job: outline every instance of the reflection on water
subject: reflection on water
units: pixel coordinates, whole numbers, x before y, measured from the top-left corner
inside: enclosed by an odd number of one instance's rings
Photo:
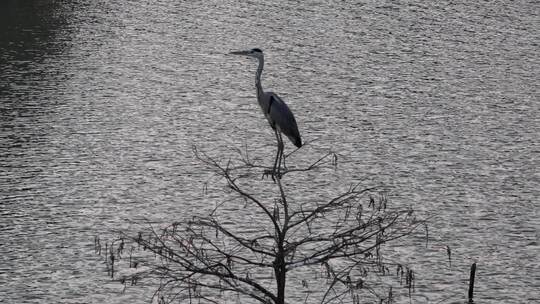
[[[414,302],[459,302],[465,294],[468,267],[474,261],[478,262],[477,296],[480,303],[523,303],[537,298],[540,285],[538,201],[540,112],[538,105],[537,5],[526,1],[502,3],[424,3],[302,4],[279,1],[252,3],[162,1],[158,3],[111,1],[1,1],[0,6],[0,172],[0,297],[10,303],[51,302],[147,302],[148,290],[132,288],[121,295],[122,286],[106,279],[103,262],[93,254],[93,235],[109,235],[112,229],[129,226],[125,219],[147,218],[164,222],[175,220],[213,203],[211,196],[201,200],[201,188],[208,175],[190,152],[192,144],[227,158],[233,154],[231,147],[248,146],[251,156],[270,163],[274,152],[273,138],[255,102],[253,83],[255,65],[248,61],[223,55],[231,50],[260,46],[267,54],[263,85],[284,97],[295,113],[304,139],[316,140],[291,162],[306,163],[332,149],[340,154],[340,171],[297,186],[309,190],[305,198],[315,200],[319,192],[311,185],[337,185],[362,180],[368,185],[382,185],[391,191],[394,204],[410,205],[431,218],[429,245],[413,237],[407,247],[394,249],[416,269],[418,283]],[[447,267],[446,245],[452,247],[452,268]]]

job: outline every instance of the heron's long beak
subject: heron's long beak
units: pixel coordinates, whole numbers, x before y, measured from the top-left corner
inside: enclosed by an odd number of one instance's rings
[[[247,51],[232,51],[234,52],[230,52],[229,54],[238,55],[248,55],[249,52]]]

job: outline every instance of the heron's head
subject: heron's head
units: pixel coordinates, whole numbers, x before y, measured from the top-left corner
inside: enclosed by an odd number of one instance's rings
[[[257,48],[253,48],[253,49],[242,51],[234,51],[229,54],[238,55],[242,55],[257,58],[257,59],[263,57],[263,53],[261,49]]]

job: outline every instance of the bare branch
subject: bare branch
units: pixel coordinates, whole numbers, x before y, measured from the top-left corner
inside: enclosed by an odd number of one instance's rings
[[[272,185],[270,193],[258,194],[261,187],[253,177],[268,168],[255,164],[245,148],[245,153],[238,149],[239,160],[218,160],[195,148],[194,155],[213,172],[223,184],[226,194],[207,215],[197,216],[157,228],[151,223],[135,236],[125,233],[118,239],[106,244],[105,259],[110,274],[113,278],[122,258],[127,259],[124,249],[127,243],[132,243],[127,274],[117,275],[122,282],[131,281],[133,285],[142,278],[156,282],[159,286],[152,297],[160,303],[197,299],[211,303],[222,303],[221,296],[233,294],[265,304],[285,304],[285,283],[307,287],[308,278],[300,278],[302,284],[290,280],[288,273],[294,270],[313,271],[325,267],[327,278],[313,293],[309,293],[310,302],[341,303],[349,295],[354,303],[359,303],[358,296],[361,292],[372,294],[378,299],[391,298],[393,292],[382,292],[383,284],[369,285],[368,278],[379,279],[389,272],[389,267],[397,267],[397,276],[404,279],[409,289],[413,286],[414,276],[412,270],[400,263],[383,259],[382,246],[409,235],[425,222],[416,219],[411,209],[402,210],[390,209],[386,194],[378,192],[376,188],[364,188],[359,183],[325,201],[301,200],[281,182],[286,174],[308,172],[324,167],[337,165],[337,154],[330,152],[308,165],[284,170]],[[239,200],[245,206],[232,216],[247,216],[248,221],[242,225],[229,219],[230,206],[238,205]],[[97,237],[94,242],[96,253],[101,254],[101,242]],[[204,192],[208,191],[207,183]]]

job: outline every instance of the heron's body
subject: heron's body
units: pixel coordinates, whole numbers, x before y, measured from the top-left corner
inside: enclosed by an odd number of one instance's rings
[[[280,165],[283,154],[284,145],[281,136],[282,133],[286,135],[296,147],[300,148],[302,145],[302,141],[294,115],[284,101],[276,94],[272,92],[264,92],[261,83],[261,76],[264,65],[264,55],[260,49],[253,49],[246,51],[233,52],[230,54],[244,55],[258,59],[259,64],[257,69],[255,81],[258,102],[264,114],[275,133],[278,144],[278,150],[274,164],[273,174],[276,173],[276,167],[277,169],[277,175],[279,176]]]
[[[272,92],[265,92],[262,96],[258,96],[259,103],[264,114],[272,128],[286,135],[294,145],[298,148],[302,146],[302,142],[295,118],[291,111],[282,99],[276,94]]]

